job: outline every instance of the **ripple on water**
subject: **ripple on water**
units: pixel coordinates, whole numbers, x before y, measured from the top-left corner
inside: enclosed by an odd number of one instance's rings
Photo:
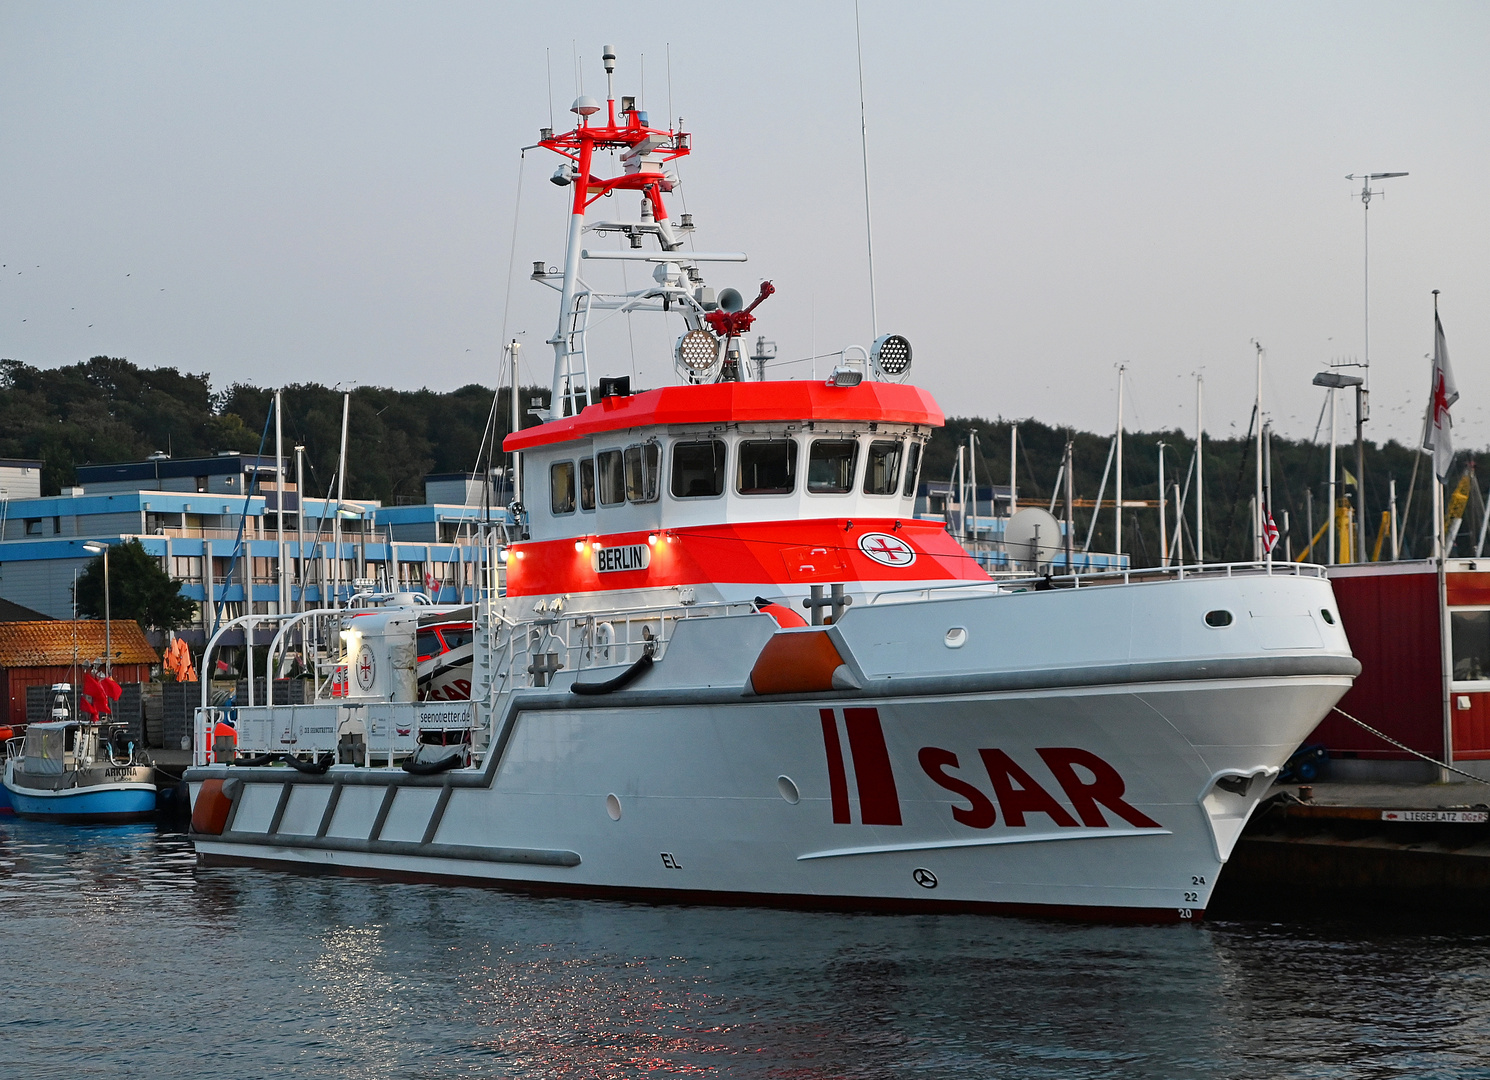
[[[87,829],[8,822],[0,825],[0,899],[5,915],[5,992],[0,994],[0,1076],[54,1077],[131,1075],[199,1078],[274,1075],[605,1077],[716,1075],[805,1078],[930,1076],[1015,1078],[1484,1076],[1490,1041],[1490,938],[1481,935],[1384,933],[1348,928],[1219,923],[1197,929],[1092,927],[966,916],[897,917],[652,906],[536,898],[499,892],[224,869],[198,870],[186,838],[147,827]]]

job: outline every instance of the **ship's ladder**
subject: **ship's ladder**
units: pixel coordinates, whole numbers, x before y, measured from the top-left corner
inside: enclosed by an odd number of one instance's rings
[[[555,411],[556,416],[575,415],[590,403],[590,383],[587,364],[586,339],[591,303],[591,293],[587,290],[575,294],[568,316],[560,383],[563,402]]]

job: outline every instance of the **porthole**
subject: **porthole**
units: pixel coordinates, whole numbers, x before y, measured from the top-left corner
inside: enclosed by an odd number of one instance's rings
[[[1219,628],[1231,625],[1233,621],[1233,616],[1229,611],[1218,609],[1206,613],[1205,617],[1205,623],[1209,626],[1215,628]]]
[[[617,796],[613,793],[607,795],[605,801],[606,811],[611,820],[618,821],[622,815],[622,810],[620,802]]]
[[[966,643],[968,635],[967,630],[962,627],[953,627],[948,630],[944,637],[944,643],[948,648],[955,649],[963,647]]]
[[[1321,615],[1326,623],[1330,625],[1334,625],[1336,620],[1332,612],[1328,609],[1321,609]]]
[[[794,805],[800,801],[800,792],[793,780],[784,774],[777,778],[777,787],[782,798],[787,802]]]

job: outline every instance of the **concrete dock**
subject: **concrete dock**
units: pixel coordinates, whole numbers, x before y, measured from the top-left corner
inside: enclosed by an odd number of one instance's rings
[[[1220,879],[1207,914],[1211,917],[1260,917],[1408,915],[1459,919],[1490,916],[1490,784],[1467,781],[1444,784],[1411,784],[1316,781],[1311,785],[1274,786],[1244,831]]]

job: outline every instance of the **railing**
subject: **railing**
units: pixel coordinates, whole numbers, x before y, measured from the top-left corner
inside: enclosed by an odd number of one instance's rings
[[[148,532],[128,535],[146,538],[153,536],[180,539],[235,540],[241,535],[237,528],[188,528],[162,525]],[[389,530],[385,528],[369,528],[364,532],[343,529],[343,545],[354,545],[364,541],[371,544],[385,544],[389,542]],[[243,541],[265,542],[277,540],[276,530],[265,525],[260,532],[251,525],[242,532]],[[298,535],[295,529],[285,528],[285,539],[287,546],[293,546]],[[309,551],[315,542],[312,530],[308,529],[306,536],[307,559],[311,558]],[[323,535],[319,546],[328,550],[332,545],[329,538]]]
[[[488,661],[495,676],[494,694],[517,688],[547,686],[557,672],[630,665],[646,654],[662,661],[678,623],[691,619],[755,612],[752,602],[719,602],[645,607],[600,613],[582,612],[570,614],[547,607],[548,602],[540,599],[535,618],[518,621],[502,618],[500,629],[487,637],[491,644]]]
[[[1318,564],[1271,561],[1264,562],[1214,563],[1132,569],[1090,573],[1035,575],[1027,571],[994,573],[990,582],[959,581],[938,585],[877,592],[870,597],[869,603],[879,603],[883,598],[924,596],[952,591],[1015,592],[1037,588],[1076,589],[1118,584],[1143,584],[1199,577],[1273,576],[1327,578],[1329,568]]]

